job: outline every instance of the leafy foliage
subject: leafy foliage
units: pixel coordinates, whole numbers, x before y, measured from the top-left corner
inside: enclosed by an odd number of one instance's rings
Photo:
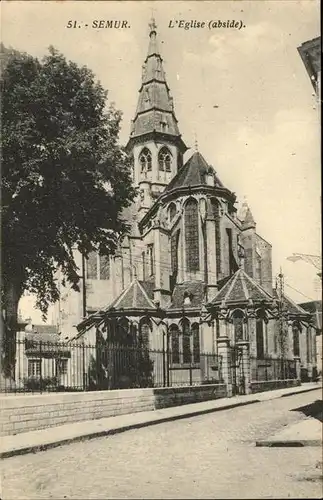
[[[126,325],[126,320],[122,325],[122,321],[113,323],[113,319],[108,327],[107,339],[103,336],[98,328],[96,332],[96,356],[91,358],[88,371],[89,385],[89,390],[119,389],[128,388],[134,388],[153,387],[153,361],[150,359],[149,346],[140,333]],[[117,340],[111,341],[117,331]]]
[[[112,254],[116,249],[118,236],[128,228],[121,216],[123,208],[130,204],[135,194],[131,184],[129,159],[118,143],[121,114],[111,105],[107,107],[107,93],[96,80],[90,70],[67,61],[63,55],[50,47],[49,52],[41,61],[29,55],[4,49],[1,83],[2,93],[2,244],[3,293],[4,307],[8,306],[10,287],[14,286],[18,297],[26,290],[36,294],[38,306],[45,315],[50,302],[57,301],[59,294],[56,277],[57,265],[74,288],[78,290],[79,272],[73,257],[74,248],[86,255],[96,247],[103,254]]]

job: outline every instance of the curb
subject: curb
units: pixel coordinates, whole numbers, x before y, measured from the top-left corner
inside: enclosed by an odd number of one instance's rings
[[[63,439],[40,445],[28,446],[24,448],[21,448],[0,452],[0,458],[2,459],[30,453],[35,453],[58,447],[62,445],[70,444],[74,442],[78,442],[118,434],[130,430],[142,428],[163,423],[187,418],[196,416],[215,412],[253,404],[261,402],[261,400],[255,400],[251,401],[235,403],[217,408],[210,408],[203,410],[194,411],[184,414],[176,415],[172,415],[168,417],[163,417],[142,422],[127,425],[111,429],[94,432],[77,436],[71,438]]]
[[[256,447],[293,447],[318,446],[322,446],[322,441],[318,439],[316,440],[280,440],[256,441]]]
[[[288,397],[293,395],[306,393],[314,390],[321,389],[322,391],[322,385],[315,387],[308,388],[303,391],[294,391],[290,393],[281,395],[280,397]]]
[[[183,414],[166,416],[132,424],[122,426],[111,429],[96,431],[86,434],[69,438],[59,439],[55,441],[39,445],[33,445],[1,452],[0,453],[0,459],[9,458],[15,456],[44,451],[75,442],[79,442],[92,439],[104,437],[121,433],[130,430],[137,429],[168,422],[179,420],[196,416],[245,406],[268,401],[268,399],[255,399],[251,401],[243,401],[226,405],[221,407],[209,408],[202,410],[191,411]],[[322,388],[320,387],[312,387],[301,391],[296,391],[271,398],[271,400],[308,392]],[[261,444],[268,442],[264,441],[258,441],[255,446],[282,446],[277,444]],[[306,446],[302,444],[285,445],[284,446]]]

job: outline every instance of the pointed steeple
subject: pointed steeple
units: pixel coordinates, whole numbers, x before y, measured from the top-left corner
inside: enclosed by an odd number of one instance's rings
[[[186,152],[187,148],[182,139],[179,131],[177,119],[175,115],[173,100],[168,87],[163,66],[163,60],[159,52],[157,37],[157,27],[154,19],[152,19],[149,25],[149,41],[148,52],[142,68],[142,82],[139,91],[139,95],[137,107],[134,119],[133,118],[130,137],[127,148],[131,147],[133,143],[145,137],[150,136],[155,139],[162,137],[177,145],[182,152]]]
[[[242,223],[242,228],[243,230],[251,228],[256,228],[256,223],[255,221],[252,213],[249,206],[246,201],[245,201],[242,206],[241,212],[239,216],[240,219]]]

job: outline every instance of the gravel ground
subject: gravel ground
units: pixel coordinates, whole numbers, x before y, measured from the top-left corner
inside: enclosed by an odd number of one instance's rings
[[[288,448],[255,448],[255,441],[269,437],[286,426],[310,417],[307,411],[294,411],[321,398],[320,390],[311,392],[172,422],[165,423],[106,437],[69,445],[38,453],[4,459],[1,464],[2,493],[1,500],[72,499],[157,499],[262,498],[322,498],[322,472],[321,451],[320,447]]]

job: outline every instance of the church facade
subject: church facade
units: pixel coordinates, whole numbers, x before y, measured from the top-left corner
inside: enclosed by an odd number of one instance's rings
[[[272,264],[272,247],[258,232],[252,212],[245,202],[238,212],[236,205],[236,195],[221,182],[218,174],[197,149],[185,163],[184,154],[188,149],[181,136],[173,102],[165,76],[163,61],[158,48],[156,24],[152,22],[150,26],[148,53],[142,68],[142,78],[137,107],[126,148],[133,161],[133,181],[140,193],[131,207],[125,210],[123,216],[131,226],[129,233],[122,238],[117,254],[109,258],[92,253],[83,266],[84,294],[67,291],[60,304],[60,330],[65,337],[95,342],[99,331],[106,339],[109,334],[109,324],[117,324],[133,336],[142,335],[150,349],[169,349],[170,363],[178,375],[189,363],[194,369],[194,382],[204,382],[210,379],[201,360],[201,353],[225,354],[223,361],[234,364],[238,359],[227,355],[238,347],[241,357],[251,359],[249,379],[257,379],[266,359],[279,359],[282,355],[289,361],[297,359],[310,379],[315,368],[315,331],[308,313],[285,296],[281,286],[273,287]],[[81,269],[82,265],[81,255],[75,255]],[[86,303],[84,318],[84,299]]]

